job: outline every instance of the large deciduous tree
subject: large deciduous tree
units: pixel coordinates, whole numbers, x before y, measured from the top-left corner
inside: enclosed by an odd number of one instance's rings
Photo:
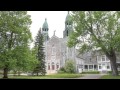
[[[120,50],[120,12],[118,11],[73,11],[72,14],[72,16],[74,24],[74,29],[75,29],[72,34],[71,34],[69,38],[68,45],[70,47],[77,45],[82,53],[88,51],[92,49],[98,49],[98,48],[102,50],[110,61],[112,69],[112,75],[117,76],[118,74],[118,72],[116,62],[116,52],[117,54]]]
[[[28,45],[31,40],[31,35],[30,30],[29,28],[32,22],[30,18],[30,15],[27,14],[27,11],[0,11],[0,42],[1,40],[0,47],[0,62],[2,63],[2,67],[4,71],[3,79],[4,78],[8,78],[8,72],[11,66],[15,65],[16,60],[13,56],[13,51],[16,47],[21,46],[23,46],[27,44]]]

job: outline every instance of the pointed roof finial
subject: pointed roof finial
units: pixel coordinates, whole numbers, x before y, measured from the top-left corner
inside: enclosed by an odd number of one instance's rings
[[[47,21],[47,18],[45,18],[45,21]]]
[[[38,30],[41,30],[41,26],[40,29]]]
[[[54,37],[55,35],[56,29],[55,31],[54,29]]]
[[[39,33],[41,33],[41,28],[40,26]]]

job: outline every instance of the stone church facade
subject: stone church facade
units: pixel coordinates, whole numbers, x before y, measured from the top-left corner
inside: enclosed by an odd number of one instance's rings
[[[76,66],[76,70],[77,72],[88,71],[110,71],[111,69],[111,67],[109,59],[103,54],[101,54],[97,52],[93,55],[92,56],[92,52],[88,52],[82,55],[79,55],[78,52],[78,50],[74,48],[76,47],[68,48],[67,46],[68,36],[72,33],[73,27],[73,23],[71,19],[71,17],[69,13],[68,11],[68,13],[65,20],[65,30],[63,32],[63,38],[60,38],[55,35],[55,30],[53,35],[50,39],[48,33],[49,30],[47,20],[46,18],[45,21],[43,24],[42,29],[42,33],[44,37],[45,54],[46,58],[45,56],[46,66],[46,70],[48,74],[57,73],[58,70],[65,65],[65,61],[68,60],[72,60],[74,61]],[[119,61],[119,57],[118,59],[118,63],[120,63]]]

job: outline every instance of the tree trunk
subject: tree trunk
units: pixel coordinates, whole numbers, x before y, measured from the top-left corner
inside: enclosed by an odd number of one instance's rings
[[[37,71],[37,77],[39,75]]]
[[[119,75],[118,72],[117,68],[116,59],[111,58],[110,60],[112,72],[113,77],[114,76],[118,76]]]
[[[18,71],[14,70],[14,76],[16,76],[17,72]]]
[[[108,54],[105,55],[109,58],[111,66],[112,74],[114,76],[118,76],[119,75],[118,72],[116,61],[116,55],[114,51],[112,51],[110,55]]]
[[[5,66],[3,74],[3,78],[8,78],[8,68],[6,67]]]
[[[18,76],[20,76],[21,72],[19,70],[18,72]]]

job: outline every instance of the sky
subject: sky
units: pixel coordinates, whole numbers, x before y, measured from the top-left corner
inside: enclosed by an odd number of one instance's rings
[[[65,19],[68,12],[66,11],[28,11],[28,14],[31,15],[32,24],[31,25],[30,30],[32,34],[33,40],[37,34],[38,31],[41,27],[42,29],[42,26],[45,20],[46,17],[47,19],[49,29],[48,33],[50,38],[51,36],[52,38],[52,36],[54,32],[54,30],[56,30],[55,35],[59,37],[60,38],[64,37],[63,36],[63,31],[65,28]]]

